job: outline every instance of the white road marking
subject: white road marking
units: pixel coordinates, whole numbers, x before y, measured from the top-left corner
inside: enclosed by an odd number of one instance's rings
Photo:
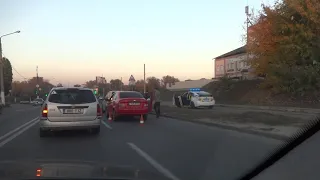
[[[134,144],[132,143],[127,143],[128,145],[142,157],[147,161],[156,169],[161,173],[167,177],[173,180],[179,180],[179,178],[178,178],[174,175],[168,170],[161,165],[146,153]]]
[[[105,122],[103,121],[101,121],[104,126],[111,130],[114,129],[112,127]]]
[[[5,140],[0,143],[0,147],[4,146],[5,144],[11,141],[18,136],[33,126],[38,123],[38,118],[37,120],[32,122],[32,123],[25,127],[21,130],[11,136]]]
[[[27,126],[32,123],[38,120],[40,118],[38,117],[35,118],[28,122],[20,126],[15,129],[10,131],[4,135],[0,137],[0,141],[4,139],[5,138],[6,138],[12,134],[25,127],[26,126]]]

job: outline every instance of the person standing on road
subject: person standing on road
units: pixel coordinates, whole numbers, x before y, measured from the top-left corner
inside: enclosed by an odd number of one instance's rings
[[[154,109],[156,113],[156,117],[159,118],[160,116],[160,92],[158,87],[155,87],[154,90]]]
[[[0,102],[0,114],[2,114],[2,109],[4,108],[2,102]],[[1,101],[1,97],[0,99]]]

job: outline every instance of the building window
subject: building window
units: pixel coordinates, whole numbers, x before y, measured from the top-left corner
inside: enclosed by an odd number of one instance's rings
[[[239,61],[241,62],[238,62],[238,68],[242,68],[243,66],[243,61]]]

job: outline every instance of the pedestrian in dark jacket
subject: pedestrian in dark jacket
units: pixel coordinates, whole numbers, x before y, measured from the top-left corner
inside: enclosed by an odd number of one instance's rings
[[[154,106],[153,106],[156,113],[156,117],[159,118],[160,116],[160,92],[158,87],[157,87],[155,88],[154,89],[154,97],[153,95],[154,99],[153,97],[154,101]]]

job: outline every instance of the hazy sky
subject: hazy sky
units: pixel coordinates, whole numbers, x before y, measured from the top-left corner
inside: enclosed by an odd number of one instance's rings
[[[0,36],[17,30],[21,30],[20,34],[9,36],[2,39],[3,53],[11,62],[13,66],[23,77],[28,78],[35,76],[37,64],[39,68],[39,75],[50,80],[55,84],[59,82],[72,84],[81,83],[101,75],[105,76],[107,80],[122,77],[125,84],[129,77],[132,73],[136,80],[143,78],[143,64],[146,63],[146,76],[162,77],[164,75],[173,75],[181,80],[190,79],[209,78],[213,77],[214,71],[212,58],[237,48],[243,45],[242,39],[245,17],[244,8],[248,3],[251,8],[260,9],[261,0],[226,0],[220,1],[204,0],[69,0],[0,0]],[[21,76],[14,72],[14,80],[24,80]]]

